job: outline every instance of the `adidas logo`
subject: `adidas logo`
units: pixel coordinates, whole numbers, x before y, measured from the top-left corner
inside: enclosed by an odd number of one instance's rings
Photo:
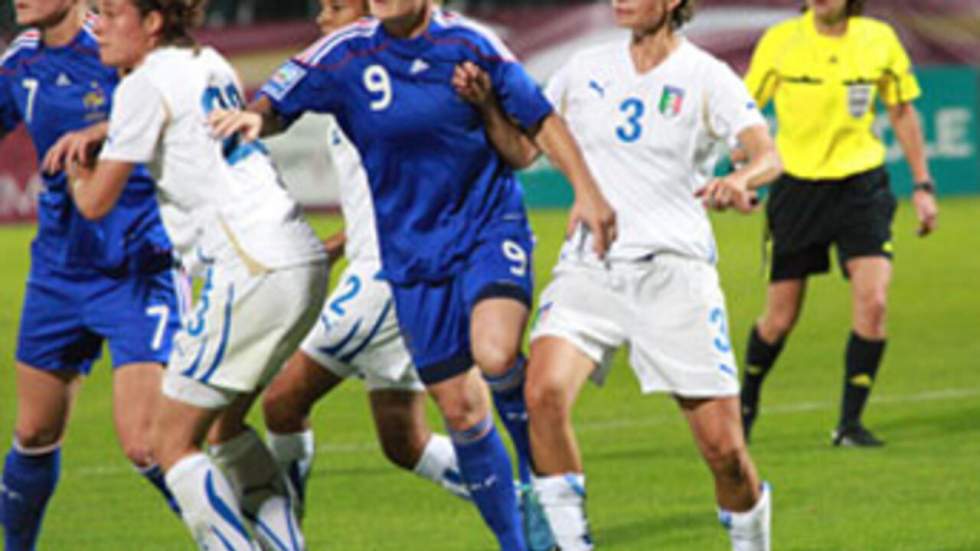
[[[60,73],[56,81],[56,85],[62,87],[66,86],[70,86],[72,83],[71,79],[64,73]]]
[[[429,69],[430,65],[423,59],[419,58],[414,61],[411,66],[410,71],[411,74],[414,75],[421,73]]]

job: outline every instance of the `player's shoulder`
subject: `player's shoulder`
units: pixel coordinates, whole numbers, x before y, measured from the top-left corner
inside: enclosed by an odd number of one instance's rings
[[[453,11],[438,8],[434,10],[432,18],[434,35],[436,40],[443,40],[445,44],[458,44],[463,47],[474,47],[483,54],[502,58],[508,61],[513,61],[517,59],[510,49],[493,29],[482,23]]]
[[[562,67],[562,71],[566,74],[574,73],[591,74],[594,70],[612,66],[620,59],[624,57],[629,44],[625,41],[611,41],[585,47],[573,53]]]
[[[849,31],[862,38],[878,41],[897,41],[897,35],[893,27],[886,22],[872,17],[864,16],[857,16],[851,18],[849,22],[850,27]]]
[[[351,55],[369,50],[372,46],[372,41],[380,29],[380,21],[372,17],[365,17],[340,28],[324,36],[315,42],[305,50],[293,58],[294,61],[307,66],[328,65],[333,64]]]
[[[11,69],[20,61],[34,55],[40,50],[41,42],[41,32],[36,29],[27,29],[18,35],[8,46],[0,58],[0,64],[6,69]]]

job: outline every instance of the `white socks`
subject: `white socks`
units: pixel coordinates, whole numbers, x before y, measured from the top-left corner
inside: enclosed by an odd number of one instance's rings
[[[315,441],[312,429],[307,429],[301,432],[293,433],[281,433],[267,432],[267,444],[281,471],[286,477],[297,499],[294,508],[299,519],[303,518],[305,511],[305,496],[307,481],[311,472],[315,453]]]
[[[209,452],[215,463],[226,473],[231,487],[239,498],[242,510],[247,518],[254,523],[255,534],[265,549],[280,551],[300,551],[306,547],[297,522],[286,480],[272,454],[255,432],[250,428],[224,444],[210,447]]]
[[[741,513],[719,510],[719,519],[731,535],[732,551],[770,551],[771,515],[771,491],[768,483],[763,483],[761,497],[751,510]]]
[[[451,441],[447,436],[439,434],[432,434],[413,472],[421,477],[429,480],[442,487],[449,492],[463,499],[471,499],[460,474],[457,458]]]
[[[178,501],[183,517],[200,549],[229,549],[237,551],[260,551],[258,547],[247,532],[244,521],[239,513],[239,504],[226,478],[204,453],[196,453],[179,460],[166,474],[166,483]]]
[[[576,473],[567,473],[562,475],[534,478],[533,485],[539,501],[544,510],[556,542],[562,551],[590,551],[594,548],[585,511],[585,475]]]

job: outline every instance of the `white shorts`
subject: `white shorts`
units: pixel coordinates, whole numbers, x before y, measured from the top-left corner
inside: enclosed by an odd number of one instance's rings
[[[425,388],[418,375],[402,338],[395,313],[395,309],[389,284],[376,278],[380,268],[377,262],[359,261],[350,265],[344,272],[338,285],[324,305],[319,321],[301,344],[301,350],[317,363],[340,378],[358,377],[364,380],[368,390],[397,390],[422,392]]]
[[[729,336],[725,302],[715,267],[700,260],[665,254],[646,262],[618,263],[605,267],[564,261],[555,268],[554,279],[542,294],[537,318],[531,334],[532,340],[546,336],[559,337],[573,344],[598,365],[592,379],[600,386],[608,374],[614,353],[623,345],[629,346],[629,360],[644,393],[667,392],[684,397],[703,398],[737,395],[739,391],[736,364]]]
[[[241,266],[212,265],[208,270],[201,294],[194,309],[186,317],[181,330],[175,337],[174,347],[164,380],[163,391],[166,396],[203,408],[217,409],[229,404],[237,395],[250,393],[264,387],[281,368],[316,321],[324,300],[329,277],[327,262],[323,261],[311,264],[253,275]]]

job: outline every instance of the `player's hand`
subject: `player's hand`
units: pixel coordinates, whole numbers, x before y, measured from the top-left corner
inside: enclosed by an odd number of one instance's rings
[[[593,247],[595,252],[600,258],[604,258],[610,247],[617,237],[616,214],[601,193],[597,190],[593,193],[577,196],[571,210],[568,225],[566,231],[566,238],[571,236],[579,224],[585,225],[593,236]]]
[[[492,84],[488,73],[470,61],[465,61],[455,67],[452,82],[453,87],[462,98],[480,108],[490,106],[494,100]]]
[[[103,123],[78,131],[65,134],[49,149],[41,164],[42,171],[49,174],[53,174],[61,171],[71,164],[89,165],[94,162],[97,151],[105,139],[107,131],[107,125]]]
[[[938,206],[936,200],[935,195],[926,191],[916,191],[913,195],[912,200],[919,222],[919,226],[917,233],[919,237],[924,237],[929,235],[937,228],[938,220]]]
[[[734,208],[740,212],[747,214],[755,211],[759,203],[757,195],[753,190],[749,190],[745,181],[732,174],[727,176],[713,180],[703,188],[695,192],[695,196],[701,199],[706,208],[718,211],[724,211],[730,208]]]
[[[263,125],[262,115],[248,111],[215,109],[209,116],[208,121],[213,135],[220,139],[224,139],[239,133],[244,143],[253,142],[260,137]]]

